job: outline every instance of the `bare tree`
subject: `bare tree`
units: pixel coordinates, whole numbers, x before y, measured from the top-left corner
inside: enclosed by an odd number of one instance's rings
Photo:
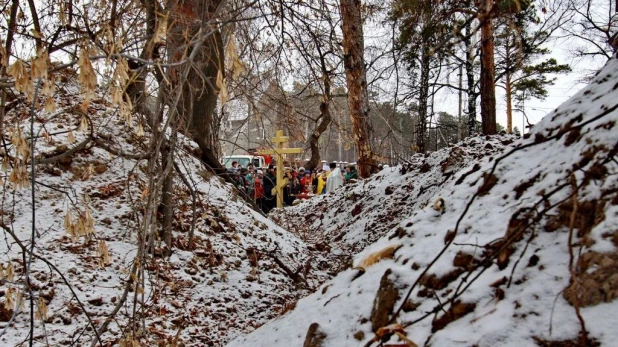
[[[363,27],[361,17],[361,0],[340,0],[340,8],[342,21],[343,37],[344,61],[348,91],[348,101],[352,123],[352,129],[358,157],[359,173],[361,177],[368,177],[378,170],[373,153],[371,137],[371,129],[368,115],[369,109],[366,74],[364,62],[364,50]]]
[[[586,62],[594,67],[587,69],[588,76],[592,76],[603,64],[612,57],[618,44],[618,5],[615,1],[593,0],[570,0],[568,5],[570,9],[574,14],[569,23],[562,28],[564,33],[561,37],[569,42],[569,50],[573,57]],[[572,39],[576,39],[575,43]]]

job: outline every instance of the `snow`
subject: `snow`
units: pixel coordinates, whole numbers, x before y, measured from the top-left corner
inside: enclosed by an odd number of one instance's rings
[[[417,154],[369,178],[282,210],[275,210],[267,218],[247,207],[228,184],[203,174],[201,163],[189,153],[196,147],[183,137],[179,160],[184,175],[194,188],[199,200],[193,207],[190,191],[178,180],[175,192],[174,248],[170,257],[152,256],[144,265],[144,287],[132,290],[102,338],[104,344],[119,345],[135,312],[144,319],[136,339],[143,345],[170,344],[176,336],[187,346],[303,346],[310,325],[317,322],[325,337],[322,346],[370,346],[376,334],[372,321],[374,304],[382,279],[389,280],[398,293],[394,307],[406,306],[392,321],[401,324],[401,332],[418,345],[445,346],[518,346],[577,339],[581,329],[574,307],[565,299],[565,290],[572,281],[570,263],[589,275],[606,265],[594,263],[586,269],[579,257],[594,252],[616,255],[618,207],[617,145],[618,89],[613,74],[618,68],[618,60],[612,59],[590,85],[543,119],[524,140],[505,135],[471,137],[454,147],[425,155]],[[44,324],[38,319],[34,327],[36,345],[90,344],[94,336],[92,326],[100,327],[122,297],[137,253],[138,232],[147,195],[148,169],[145,162],[112,155],[97,145],[77,152],[69,163],[37,164],[35,253],[42,257],[32,262],[33,295],[44,300],[49,310]],[[28,338],[30,320],[21,251],[8,229],[26,246],[30,245],[32,217],[31,189],[14,191],[5,181],[0,218],[6,232],[0,243],[0,263],[15,267],[14,279],[0,280],[0,344],[8,346],[18,345]],[[82,102],[69,92],[57,100],[61,108],[53,114],[37,115],[35,132],[49,131],[53,142],[39,137],[34,155],[48,157],[63,152],[69,125],[80,142],[88,135],[76,130],[81,118],[71,107]],[[107,100],[93,100],[88,111],[104,141],[128,154],[144,151],[148,142],[120,121]],[[601,345],[613,345],[618,338],[616,299],[580,308],[589,336]],[[93,240],[69,238],[62,223],[67,212],[82,214],[89,206],[96,222]],[[9,287],[22,293],[24,307],[14,315],[4,308]],[[6,115],[9,122],[29,127],[27,105],[18,106]],[[475,306],[446,324],[439,324],[445,313],[459,302]],[[197,212],[195,249],[186,247],[194,206]],[[112,260],[102,267],[97,247],[104,240]],[[301,282],[295,282],[274,259],[300,274]],[[384,343],[402,343],[397,335],[385,334]],[[502,263],[500,245],[513,252]],[[574,198],[580,213],[571,221]],[[606,294],[615,289],[609,281],[602,287]],[[569,251],[569,236],[573,237],[573,260]],[[384,255],[386,249],[396,249],[392,255]],[[78,93],[70,84],[63,89]],[[92,163],[95,172],[85,174]],[[573,184],[580,186],[573,197]],[[87,320],[82,304],[92,321]]]
[[[614,125],[618,120],[616,79],[611,76],[618,68],[618,60],[613,58],[588,86],[534,127],[529,137],[504,146],[494,146],[495,152],[480,155],[469,148],[471,142],[500,141],[500,137],[468,139],[466,147],[461,146],[464,165],[442,172],[440,166],[449,155],[446,150],[423,157],[411,158],[411,163],[388,169],[355,186],[346,186],[334,194],[300,204],[278,217],[291,219],[309,212],[312,230],[326,229],[319,236],[340,254],[353,254],[353,267],[372,254],[394,244],[402,245],[391,259],[385,258],[367,268],[361,276],[355,279],[357,269],[351,268],[340,273],[314,293],[298,302],[295,309],[246,336],[235,339],[227,346],[298,346],[304,343],[309,325],[318,322],[320,331],[327,335],[321,346],[366,346],[375,335],[369,321],[381,278],[388,268],[399,293],[395,308],[402,304],[404,295],[425,269],[439,278],[455,269],[453,260],[459,251],[481,260],[491,247],[503,239],[511,221],[535,221],[515,244],[508,265],[501,270],[494,260],[487,266],[477,266],[440,288],[433,289],[422,284],[415,286],[410,299],[421,305],[414,310],[400,313],[394,320],[403,325],[408,338],[419,345],[446,346],[511,346],[536,345],[535,340],[564,341],[578,338],[581,328],[573,306],[566,301],[563,292],[570,282],[569,227],[564,224],[556,230],[545,229],[550,219],[559,214],[561,205],[572,200],[572,176],[581,186],[577,197],[580,205],[587,201],[603,200],[604,219],[595,221],[589,236],[591,245],[578,247],[587,240],[575,236],[574,256],[590,251],[616,252],[616,246],[606,234],[614,234],[618,214],[614,203],[609,203],[616,193],[617,161],[605,159],[615,155],[618,137]],[[616,331],[618,302],[611,301],[580,308],[589,336],[602,345],[613,345],[618,336]],[[443,315],[431,313],[443,302],[445,311],[452,300],[476,304],[473,310],[443,327],[432,332],[432,320]],[[600,179],[588,179],[593,173],[592,167],[601,163],[609,174]],[[495,175],[498,182],[484,195],[479,193],[490,174]],[[438,212],[431,207],[438,196],[444,199],[444,209]],[[501,299],[492,285],[504,277],[508,283],[498,286],[505,297]],[[445,240],[447,233],[455,231],[456,235],[452,243]],[[399,339],[394,335],[383,342],[398,343]],[[583,123],[580,132],[566,130]],[[351,212],[360,205],[361,212],[351,217]],[[538,257],[538,264],[529,263],[533,255]],[[423,163],[429,164],[429,170],[419,170]],[[386,187],[394,187],[387,195]],[[472,169],[478,163],[481,169]]]
[[[155,345],[164,341],[170,342],[179,333],[179,340],[187,345],[221,345],[234,337],[250,331],[275,317],[289,305],[328,278],[323,271],[313,271],[305,277],[306,283],[294,283],[267,254],[278,258],[294,270],[305,264],[310,254],[304,242],[246,205],[229,186],[216,177],[205,178],[198,173],[204,170],[197,159],[182,150],[177,159],[185,174],[198,194],[195,250],[186,248],[187,235],[193,216],[191,195],[179,180],[176,187],[175,246],[170,258],[148,257],[144,274],[144,285],[135,296],[134,285],[128,293],[127,300],[102,336],[103,344],[118,345],[136,306],[138,315],[146,319],[136,338],[143,345]],[[33,260],[32,277],[35,298],[44,297],[48,311],[46,322],[35,321],[35,345],[69,345],[75,340],[83,345],[90,344],[94,336],[91,324],[99,328],[123,296],[131,268],[136,261],[138,232],[147,195],[147,162],[114,156],[98,146],[91,146],[75,154],[69,163],[38,164],[35,197],[36,253],[58,269],[54,270],[41,260]],[[29,296],[25,288],[21,251],[12,237],[5,232],[0,242],[0,262],[6,268],[10,262],[15,268],[15,279],[0,282],[0,293],[4,296],[11,287],[22,293],[24,306],[21,310],[0,312],[0,346],[15,346],[27,339],[29,334]],[[52,134],[50,142],[42,138],[37,140],[35,155],[49,157],[66,150],[68,126],[73,129],[78,142],[86,139],[86,134],[77,130],[81,116],[71,106],[82,103],[77,96],[67,94],[59,97],[58,104],[66,105],[53,114],[41,113],[35,123],[35,132],[47,131]],[[117,117],[105,99],[91,100],[89,113],[102,140],[126,153],[140,153],[146,149],[147,139],[139,137]],[[30,243],[32,216],[31,189],[13,191],[6,179],[11,171],[3,174],[1,223],[15,234],[27,247]],[[74,240],[67,235],[62,223],[68,210],[75,217],[90,207],[95,221],[95,233],[91,242],[81,237]],[[7,115],[8,121],[29,130],[27,105],[20,105]],[[111,258],[110,265],[100,267],[97,247],[100,241],[106,241]],[[91,163],[96,170],[87,178],[82,174]],[[195,147],[189,140],[182,139],[184,148]],[[81,307],[82,303],[93,323],[89,323]],[[6,322],[11,318],[15,319],[9,327]],[[61,279],[64,275],[71,288]],[[5,297],[0,303],[4,309]]]

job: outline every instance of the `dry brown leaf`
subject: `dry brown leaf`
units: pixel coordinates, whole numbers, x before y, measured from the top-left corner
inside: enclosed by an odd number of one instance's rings
[[[14,288],[12,287],[8,287],[5,294],[4,308],[7,310],[11,310],[14,308],[15,304],[15,300],[16,292]]]
[[[132,106],[131,102],[127,99],[126,101],[120,102],[119,107],[119,112],[122,120],[124,121],[125,125],[131,128],[133,127]]]
[[[167,35],[167,21],[168,13],[162,14],[159,11],[159,19],[157,22],[157,26],[155,32],[154,36],[153,34],[155,44],[158,43],[164,42]]]
[[[144,129],[141,122],[138,122],[136,133],[136,136],[141,137],[143,137],[145,134]]]
[[[52,80],[45,80],[43,84],[42,83],[41,94],[45,96],[51,97],[54,95],[55,91],[55,82]]]
[[[85,116],[82,116],[80,123],[80,127],[77,129],[82,132],[86,132],[88,129],[88,122]]]
[[[33,79],[39,79],[37,78],[47,79],[47,71],[48,67],[49,55],[46,50],[37,52],[37,56],[32,60],[31,65],[31,74]]]
[[[8,66],[8,58],[6,52],[5,46],[5,42],[4,40],[0,40],[0,65],[3,66]]]
[[[116,66],[112,79],[114,81],[123,89],[127,84],[129,80],[129,69],[127,60],[123,58],[119,58],[116,64]]]
[[[94,172],[94,168],[92,164],[87,165],[82,173],[81,179],[83,180],[87,180],[92,176]]]
[[[227,90],[223,76],[223,74],[221,70],[220,69],[217,75],[216,85],[220,99],[221,104],[223,105],[227,102],[228,98],[228,94]]]
[[[379,251],[373,253],[361,261],[357,268],[359,267],[365,269],[378,262],[382,259],[391,259],[396,251],[402,246],[399,244],[394,245],[390,245]]]
[[[405,342],[408,347],[418,347],[418,345],[411,340],[407,338],[407,336],[402,332],[396,331],[395,333],[401,340]]]
[[[56,111],[56,104],[54,99],[50,97],[47,97],[45,103],[45,111],[49,113],[52,113]]]
[[[0,170],[3,172],[7,172],[9,171],[11,167],[9,159],[9,156],[5,156],[2,161],[2,165],[0,166]]]
[[[32,36],[37,39],[42,39],[43,37],[43,35],[37,30],[33,28],[30,31]]]
[[[14,277],[15,271],[14,273],[14,268],[13,264],[9,262],[9,263],[6,268],[5,276],[9,282],[13,282],[14,281]]]
[[[96,74],[93,67],[89,57],[90,53],[90,50],[86,48],[82,48],[80,52],[78,60],[79,71],[79,75],[78,79],[82,87],[83,91],[86,95],[87,100],[95,90],[97,82]]]
[[[37,301],[37,310],[35,314],[35,319],[37,319],[43,321],[47,319],[47,317],[48,309],[44,299],[40,297],[39,297]]]
[[[118,87],[114,85],[113,84],[111,88],[112,104],[115,105],[120,105],[123,101],[123,99],[122,94],[123,96],[122,90]]]
[[[105,266],[110,264],[111,262],[111,258],[110,256],[108,247],[104,240],[99,241],[99,242],[97,250],[99,255],[99,263],[100,267],[105,267]]]
[[[401,324],[397,323],[394,323],[380,328],[376,331],[376,335],[378,338],[382,338],[382,337],[387,335],[388,334],[392,334],[398,332],[405,333]]]
[[[231,35],[226,46],[226,55],[229,59],[231,63],[231,69],[232,79],[235,80],[242,74],[246,73],[246,68],[240,59],[237,53],[237,48],[234,35]]]
[[[33,91],[33,86],[31,80],[30,75],[27,70],[26,65],[20,60],[16,60],[10,67],[7,72],[14,78],[15,88],[18,92],[29,94]]]
[[[67,141],[71,144],[75,143],[76,141],[75,135],[74,134],[72,130],[73,129],[69,130],[68,136],[67,137]]]

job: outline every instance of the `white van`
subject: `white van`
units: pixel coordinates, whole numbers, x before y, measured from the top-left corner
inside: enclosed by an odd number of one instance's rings
[[[222,164],[228,169],[232,167],[232,162],[235,161],[239,164],[238,165],[244,168],[247,168],[248,164],[253,164],[255,168],[265,168],[266,166],[264,157],[260,156],[244,155],[232,155],[228,156],[224,156],[222,159]]]

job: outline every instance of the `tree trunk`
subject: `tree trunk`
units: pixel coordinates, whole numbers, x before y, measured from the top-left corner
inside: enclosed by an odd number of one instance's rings
[[[174,204],[173,185],[174,181],[173,156],[173,151],[169,148],[162,148],[161,152],[162,168],[163,172],[169,166],[167,174],[163,180],[161,196],[161,202],[158,209],[158,218],[161,225],[161,229],[159,229],[159,235],[161,239],[167,247],[166,251],[164,255],[167,256],[171,253],[172,245],[172,224],[174,215],[173,212]]]
[[[510,42],[510,36],[506,36],[505,53],[505,93],[506,105],[507,125],[506,130],[508,134],[512,134],[513,130],[512,119],[512,79],[511,81],[512,73],[512,69],[516,69],[516,67],[512,67],[513,62],[511,59],[511,48],[512,42]]]
[[[493,36],[494,32],[491,14],[491,10],[493,5],[493,0],[483,0],[480,9],[479,19],[481,22],[481,77],[480,81],[481,105],[481,113],[483,134],[488,135],[496,134],[496,111],[495,88],[494,44],[494,40]]]
[[[327,68],[324,56],[320,56],[321,63],[321,67],[323,79],[324,89],[319,109],[320,109],[320,115],[318,118],[318,123],[310,135],[309,141],[311,152],[311,156],[309,162],[305,164],[305,168],[313,171],[316,168],[320,166],[320,161],[319,140],[322,134],[328,127],[331,122],[330,106],[331,96],[331,85],[330,74]]]
[[[320,140],[321,135],[328,127],[331,122],[331,118],[329,106],[330,100],[328,96],[324,95],[324,100],[320,104],[320,111],[319,122],[316,128],[312,132],[310,136],[309,141],[311,152],[311,156],[309,162],[305,164],[305,168],[309,170],[313,170],[319,167],[320,163],[319,138]]]
[[[0,56],[0,72],[1,76],[6,76],[8,66],[6,66],[1,62],[5,59],[8,64],[12,49],[14,32],[16,31],[17,21],[17,14],[19,6],[19,0],[13,0],[10,11],[8,23],[8,30],[6,34],[6,40],[4,49],[4,53],[8,56],[4,57]],[[8,94],[4,88],[0,92],[0,139],[4,139],[4,129],[5,107],[5,102],[6,104]]]
[[[366,73],[364,62],[364,48],[363,25],[361,18],[361,0],[340,0],[340,7],[342,22],[344,61],[348,91],[348,103],[350,112],[352,132],[357,150],[359,174],[362,177],[369,177],[372,173],[377,172],[378,168],[372,152],[372,143],[371,139],[372,133],[371,125],[369,121],[369,112]]]
[[[506,132],[507,130],[507,134],[512,134],[512,96],[511,81],[510,62],[508,45],[507,44],[506,59],[505,85],[506,101],[507,125]]]
[[[466,30],[464,43],[466,47],[466,62],[465,64],[467,85],[468,103],[467,108],[468,122],[468,136],[473,136],[476,130],[476,100],[477,94],[475,90],[474,58],[474,46],[469,35],[471,35],[470,23],[465,28]]]
[[[179,96],[177,105],[170,105],[176,109],[179,125],[177,129],[186,133],[196,142],[201,152],[200,158],[208,170],[224,178],[227,182],[234,183],[232,178],[218,160],[217,155],[218,142],[217,137],[219,126],[215,111],[218,96],[221,86],[216,84],[219,72],[223,77],[224,61],[224,51],[222,35],[213,18],[217,9],[221,4],[223,0],[173,0],[169,8],[167,44],[168,61],[175,65],[169,68],[170,94],[170,100],[175,100],[175,96]],[[258,212],[259,207],[245,194],[239,194]]]
[[[426,140],[428,108],[429,88],[430,58],[426,44],[423,48],[421,60],[421,71],[420,86],[418,104],[418,113],[419,121],[417,127],[417,139],[416,144],[420,153],[424,153],[427,149]]]
[[[157,110],[150,109],[145,101],[147,97],[145,80],[149,70],[141,63],[129,59],[128,64],[131,72],[130,81],[126,87],[125,92],[125,100],[130,101],[134,109],[145,116],[147,123],[153,128],[157,125],[160,120],[156,120]],[[157,21],[158,2],[153,0],[140,0],[146,16],[146,29],[145,34],[146,40],[140,56],[141,59],[148,60],[155,58],[155,52],[158,48],[154,44]],[[160,84],[163,82],[160,71],[156,69],[155,74]]]
[[[171,6],[168,24],[168,56],[170,63],[179,63],[192,56],[193,60],[171,68],[169,72],[171,84],[171,90],[180,93],[180,99],[176,107],[179,117],[185,124],[181,129],[185,130],[198,145],[202,153],[201,158],[208,167],[216,173],[225,173],[224,169],[218,161],[215,152],[217,145],[215,134],[214,116],[219,90],[217,83],[217,77],[219,73],[223,74],[224,60],[223,42],[220,31],[215,25],[210,23],[213,15],[221,0],[204,1],[196,0],[179,0]],[[202,44],[189,44],[193,40]],[[190,69],[188,75],[184,69]],[[196,37],[199,33],[203,37]]]

